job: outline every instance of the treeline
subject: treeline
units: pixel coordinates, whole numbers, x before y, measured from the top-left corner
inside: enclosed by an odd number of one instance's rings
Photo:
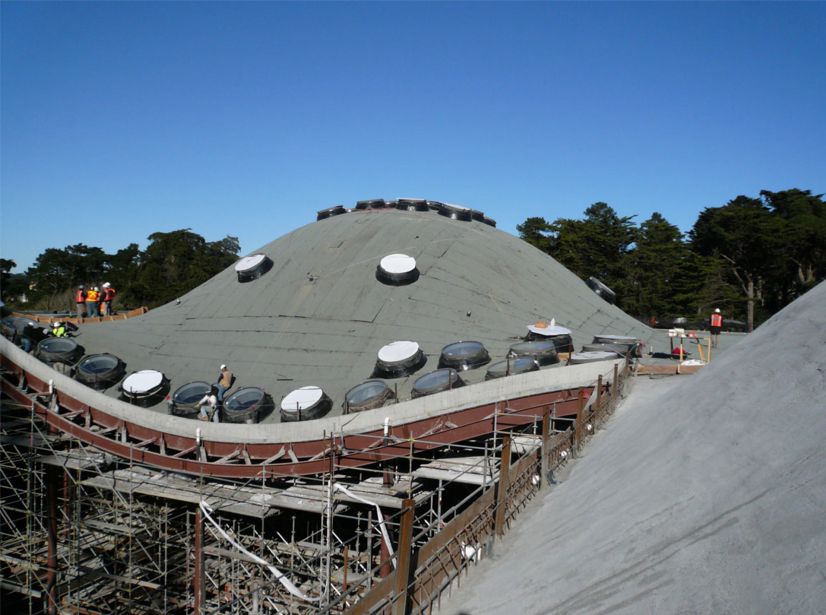
[[[560,218],[550,223],[541,217],[532,217],[516,227],[522,238],[550,255],[584,279],[593,275],[616,292],[619,308],[645,321],[683,316],[691,318],[704,317],[717,306],[728,317],[746,321],[750,329],[826,278],[826,206],[821,195],[813,195],[807,190],[791,189],[779,192],[761,191],[758,198],[738,196],[723,206],[704,208],[687,236],[657,212],[637,226],[631,217],[620,217],[606,202],[595,203],[585,210],[583,219]]]
[[[73,292],[80,284],[101,286],[105,282],[110,282],[118,291],[116,305],[134,307],[142,306],[155,307],[179,297],[207,280],[237,260],[240,247],[238,238],[229,236],[220,241],[209,242],[189,228],[168,232],[157,232],[149,236],[147,248],[143,251],[134,243],[110,255],[100,248],[77,244],[60,249],[50,248],[41,253],[34,264],[23,274],[14,275],[10,272],[17,266],[12,259],[0,259],[0,269],[3,273],[0,288],[4,302],[11,307],[20,307],[29,310],[60,310],[73,309]]]

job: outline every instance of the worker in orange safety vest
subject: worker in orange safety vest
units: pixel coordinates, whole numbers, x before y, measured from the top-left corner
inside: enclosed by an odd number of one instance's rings
[[[115,290],[109,282],[103,284],[101,307],[101,314],[104,316],[112,315],[112,302],[116,294],[116,290]]]
[[[710,330],[712,341],[712,345],[715,349],[718,345],[719,335],[722,329],[723,319],[720,308],[716,308],[710,318]]]
[[[99,316],[98,307],[98,301],[100,296],[99,287],[94,287],[88,291],[86,297],[87,317],[95,317]]]
[[[76,310],[78,321],[81,321],[85,315],[85,311],[86,293],[83,285],[80,285],[77,290],[75,296]]]

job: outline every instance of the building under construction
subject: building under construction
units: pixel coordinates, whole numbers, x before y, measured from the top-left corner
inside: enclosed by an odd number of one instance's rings
[[[427,201],[404,199],[395,202],[371,201],[319,212],[318,221],[274,241],[171,304],[121,322],[84,323],[70,345],[56,349],[43,341],[31,356],[2,338],[2,486],[0,567],[3,601],[22,613],[303,613],[430,612],[466,567],[482,559],[528,499],[548,481],[555,467],[571,458],[617,402],[638,343],[650,342],[653,332],[617,309],[545,254],[500,231],[480,212]],[[229,364],[238,378],[224,399],[222,423],[199,421],[193,398],[203,395],[221,364]]]

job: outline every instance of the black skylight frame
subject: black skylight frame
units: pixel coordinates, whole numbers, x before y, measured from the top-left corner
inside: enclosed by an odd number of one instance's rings
[[[185,384],[178,388],[171,396],[168,402],[168,406],[169,414],[186,418],[196,418],[199,413],[199,409],[198,402],[206,395],[210,392],[212,385],[204,381],[194,381]]]
[[[222,422],[231,423],[257,423],[273,410],[273,400],[262,388],[249,386],[241,388],[224,398],[220,416]]]
[[[414,382],[411,393],[411,398],[417,398],[461,387],[465,384],[457,371],[451,368],[442,368],[428,373],[420,377]]]
[[[48,364],[59,363],[73,366],[84,353],[84,348],[71,339],[63,337],[46,337],[39,342],[35,350],[35,356],[42,361]]]
[[[281,422],[293,422],[313,420],[323,417],[332,409],[332,399],[322,390],[320,399],[314,404],[308,408],[300,409],[287,409],[280,407]]]
[[[428,201],[424,199],[415,199],[401,198],[396,201],[396,208],[403,211],[408,211],[427,212],[430,208],[428,205]]]
[[[395,397],[395,393],[383,380],[377,379],[371,379],[353,387],[347,391],[343,404],[344,414],[355,413],[382,407]]]
[[[107,353],[103,353],[84,356],[78,363],[75,370],[75,380],[92,388],[98,390],[106,389],[120,381],[125,373],[126,364],[117,356]]]
[[[439,368],[452,368],[458,371],[464,371],[480,367],[490,362],[491,358],[487,350],[481,342],[475,341],[457,341],[442,348],[438,365]]]
[[[335,206],[317,211],[317,221],[344,214],[348,213],[346,208],[342,205],[335,205]]]
[[[539,370],[539,364],[530,356],[517,356],[513,357],[508,357],[504,360],[491,364],[486,371],[485,380],[489,380],[522,373],[526,373]]]
[[[551,365],[559,362],[559,359],[554,342],[550,340],[534,340],[517,343],[511,346],[508,353],[512,356],[530,356],[541,366]]]
[[[357,202],[355,208],[357,210],[380,209],[387,208],[387,202],[383,199],[369,199],[367,200],[362,200]]]
[[[389,362],[377,358],[372,377],[375,378],[397,378],[411,375],[421,369],[427,363],[427,358],[420,346],[415,354],[408,358],[398,361]]]
[[[466,209],[450,205],[440,204],[442,205],[436,211],[441,215],[445,216],[451,219],[461,221],[472,221],[472,214],[470,209]]]
[[[170,381],[163,372],[159,372],[162,376],[161,381],[158,385],[146,391],[137,393],[138,392],[127,391],[123,386],[123,381],[119,386],[120,396],[122,400],[133,405],[137,405],[143,407],[150,407],[160,402],[165,397],[169,390],[170,386]],[[137,372],[132,372],[131,375]]]
[[[616,301],[616,293],[601,281],[595,277],[591,276],[586,281],[586,285],[598,295],[610,304],[614,304]]]
[[[572,352],[574,349],[572,337],[570,334],[563,334],[546,336],[532,331],[529,331],[526,337],[526,341],[537,341],[544,340],[551,341],[554,343],[557,353]]]
[[[250,257],[257,256],[263,256],[262,260],[256,267],[242,271],[236,271],[237,277],[239,283],[246,283],[254,281],[260,278],[272,269],[273,265],[273,261],[267,255],[258,253],[250,255]]]

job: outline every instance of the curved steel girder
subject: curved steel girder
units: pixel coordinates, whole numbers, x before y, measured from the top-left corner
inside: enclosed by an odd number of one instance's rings
[[[334,452],[338,467],[358,467],[407,456],[411,447],[420,452],[490,434],[495,430],[495,402],[393,426],[387,439],[380,430],[293,443],[280,442],[239,444],[232,442],[208,441],[174,435],[119,419],[61,392],[56,393],[57,411],[49,409],[48,402],[32,397],[3,377],[2,390],[20,404],[30,405],[52,427],[98,449],[123,459],[167,470],[223,478],[261,478],[289,475],[311,475],[329,470],[329,455]],[[506,401],[508,408],[497,415],[498,427],[515,427],[540,421],[545,407],[555,405],[557,417],[576,414],[582,392],[587,398],[592,387],[585,387],[544,393]],[[41,395],[48,393],[48,384],[15,366],[18,376],[25,375],[28,386]]]

